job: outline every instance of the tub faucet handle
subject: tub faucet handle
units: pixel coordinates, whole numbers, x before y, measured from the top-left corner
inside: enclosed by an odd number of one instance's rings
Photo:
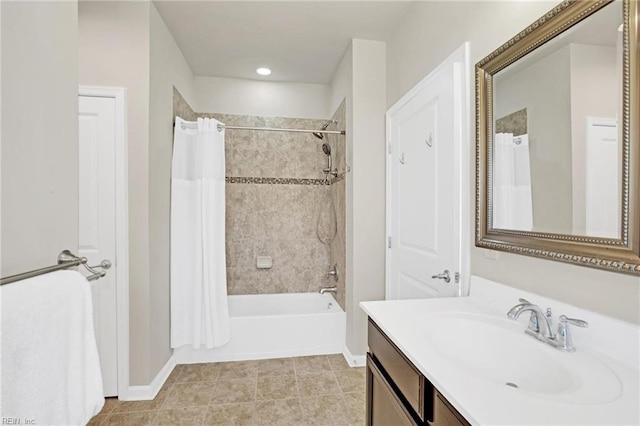
[[[331,270],[326,273],[326,278],[329,278],[333,276],[334,281],[337,282],[339,281],[339,274],[337,264],[334,264]]]

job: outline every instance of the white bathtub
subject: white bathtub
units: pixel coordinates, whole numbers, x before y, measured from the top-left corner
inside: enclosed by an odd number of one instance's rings
[[[331,294],[305,293],[287,293],[283,294],[249,295],[229,295],[229,305],[231,328],[231,341],[222,347],[210,349],[196,349],[186,346],[175,349],[174,356],[177,363],[191,363],[261,359],[323,354],[342,353],[345,345],[346,327],[346,315]]]

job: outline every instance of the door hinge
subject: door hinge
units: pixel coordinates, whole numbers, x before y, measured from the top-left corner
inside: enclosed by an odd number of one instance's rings
[[[388,154],[392,154],[392,145],[390,142],[388,145]]]
[[[392,246],[392,238],[390,235],[388,238],[388,248],[391,248]]]

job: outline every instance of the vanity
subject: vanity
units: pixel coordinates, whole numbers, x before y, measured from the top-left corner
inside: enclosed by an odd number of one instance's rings
[[[640,327],[478,277],[472,277],[470,297],[363,302],[359,304],[369,317],[367,368],[367,425],[404,425],[557,424],[567,425],[598,424],[640,424],[640,370]],[[572,327],[571,331],[576,352],[563,351],[526,333],[530,323],[530,316],[525,314],[510,320],[506,313],[519,303],[521,297],[545,310],[550,307],[554,331],[559,325],[559,315],[581,319],[589,323],[589,328]]]

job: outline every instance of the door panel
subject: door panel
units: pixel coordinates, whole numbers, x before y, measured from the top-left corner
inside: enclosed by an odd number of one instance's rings
[[[116,268],[115,183],[115,98],[79,96],[79,104],[79,255],[87,258],[90,265],[99,264],[102,259],[110,259],[114,264],[104,278],[91,282],[93,299],[94,323],[103,379],[104,396],[117,396],[117,363]]]
[[[391,246],[388,250],[390,272],[388,276],[387,293],[388,298],[412,298],[453,296],[459,292],[454,273],[459,271],[459,260],[460,243],[458,239],[457,224],[460,191],[455,184],[460,181],[454,175],[458,152],[455,148],[456,138],[454,103],[454,64],[450,63],[439,68],[436,75],[388,118],[389,127],[388,134],[390,145],[388,172],[390,176],[389,199],[389,229]],[[437,274],[442,273],[445,269],[450,271],[451,282],[431,278]]]
[[[438,213],[437,204],[431,201],[438,198],[438,166],[435,153],[436,147],[429,148],[425,143],[420,143],[424,135],[433,134],[437,117],[437,98],[426,106],[408,114],[398,122],[398,150],[400,157],[398,167],[398,243],[404,249],[427,255],[436,256],[438,252]]]
[[[398,277],[399,282],[398,285],[398,290],[397,299],[410,299],[430,297],[438,297],[439,293],[439,289],[435,286],[432,286],[427,283],[419,281],[408,275],[399,272]]]

